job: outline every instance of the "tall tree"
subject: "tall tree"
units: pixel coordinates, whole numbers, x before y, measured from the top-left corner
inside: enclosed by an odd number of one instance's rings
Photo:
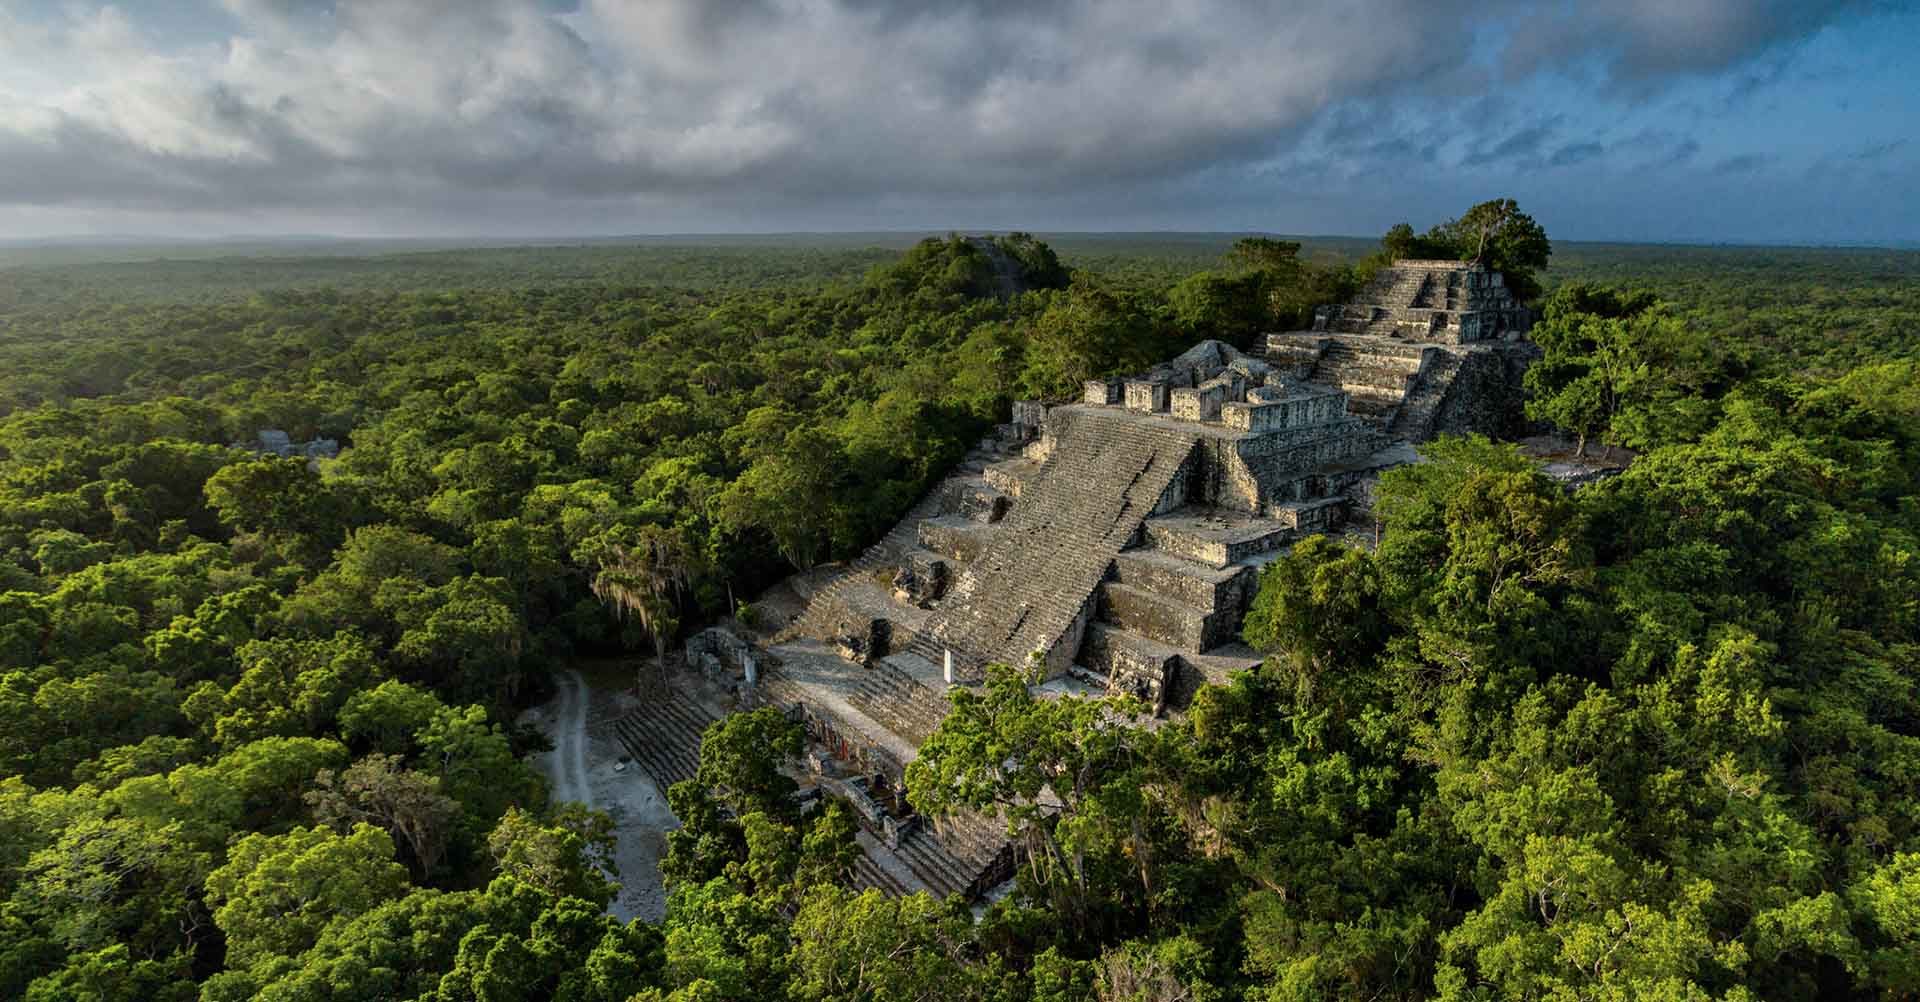
[[[292,956],[312,946],[329,921],[355,916],[402,895],[407,887],[406,869],[393,860],[394,844],[386,832],[367,824],[357,824],[345,836],[326,828],[295,828],[283,836],[248,835],[231,847],[226,864],[208,875],[205,887],[215,920],[227,936],[229,966],[244,968],[277,956]]]
[[[586,560],[595,568],[591,587],[594,594],[622,615],[631,615],[653,641],[660,687],[667,685],[666,646],[678,627],[679,601],[689,574],[689,551],[682,536],[672,528],[655,524],[636,527],[619,527],[593,539],[583,548]]]
[[[1450,245],[1459,259],[1481,263],[1504,275],[1516,298],[1524,301],[1538,298],[1542,288],[1533,273],[1547,268],[1553,250],[1543,228],[1530,216],[1521,212],[1514,199],[1494,199],[1474,206],[1460,217],[1438,226],[1428,235]]]
[[[937,819],[964,812],[984,812],[1006,818],[1009,832],[1024,843],[1031,877],[1048,892],[1054,908],[1074,932],[1085,932],[1098,920],[1093,913],[1098,883],[1093,874],[1099,861],[1124,855],[1147,893],[1153,890],[1152,852],[1147,836],[1146,747],[1152,738],[1135,720],[1144,707],[1124,696],[1099,699],[1035,697],[1022,673],[1003,665],[991,665],[984,691],[955,690],[952,709],[906,771],[909,796],[916,809]]]
[[[447,850],[448,842],[461,815],[460,803],[443,794],[438,777],[402,768],[398,756],[373,754],[336,773],[331,770],[320,770],[305,798],[317,820],[345,833],[358,823],[370,823],[385,830],[407,849],[420,883],[430,879]]]

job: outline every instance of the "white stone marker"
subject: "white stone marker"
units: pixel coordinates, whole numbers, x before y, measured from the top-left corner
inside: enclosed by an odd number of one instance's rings
[[[947,685],[954,685],[954,680],[953,656],[950,649],[943,649],[943,670],[944,680]]]

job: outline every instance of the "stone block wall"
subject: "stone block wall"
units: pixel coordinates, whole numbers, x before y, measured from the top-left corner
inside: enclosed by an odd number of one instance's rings
[[[1145,413],[1156,413],[1167,412],[1169,405],[1169,387],[1165,382],[1142,380],[1127,380],[1124,387],[1124,405],[1128,410]]]
[[[1172,649],[1129,643],[1106,624],[1095,623],[1088,630],[1082,655],[1087,664],[1108,674],[1110,690],[1138,697],[1157,709],[1165,704],[1170,684],[1181,671],[1180,658]]]
[[[1082,403],[1107,406],[1120,404],[1122,400],[1122,385],[1119,380],[1097,379],[1084,382]]]
[[[1201,384],[1201,389],[1205,390],[1211,387],[1218,387],[1222,395],[1222,403],[1245,400],[1249,384],[1247,376],[1239,370],[1230,368]]]
[[[1476,347],[1462,355],[1450,387],[1434,418],[1434,434],[1455,434],[1480,433],[1495,437],[1514,436],[1525,428],[1523,379],[1525,369],[1541,352],[1529,342],[1501,342]]]
[[[1531,318],[1527,310],[1515,301],[1502,276],[1479,265],[1452,261],[1403,260],[1381,271],[1350,303],[1321,306],[1315,313],[1314,330],[1329,333],[1381,336],[1405,340],[1465,344],[1525,331]]]
[[[1164,696],[1165,705],[1179,707],[1189,706],[1207,680],[1202,672],[1182,662],[1170,673]]]
[[[1259,387],[1249,392],[1249,402],[1223,404],[1220,410],[1222,420],[1230,429],[1252,433],[1268,433],[1332,423],[1346,415],[1346,395],[1338,392],[1318,393],[1304,396],[1294,393],[1284,393],[1277,400],[1269,393],[1259,392],[1275,388]]]
[[[1170,412],[1174,418],[1191,421],[1213,421],[1220,415],[1222,406],[1227,400],[1227,384],[1223,381],[1215,380],[1197,388],[1174,388],[1170,395]]]
[[[1201,440],[1199,455],[1185,472],[1181,496],[1187,502],[1258,513],[1275,500],[1292,499],[1292,495],[1276,496],[1272,486],[1289,475],[1303,475],[1324,462],[1342,462],[1373,453],[1386,444],[1387,438],[1358,419],[1345,417],[1328,424],[1279,430],[1242,438],[1208,437]],[[1288,465],[1301,464],[1304,470]]]
[[[1143,533],[1154,549],[1214,568],[1221,569],[1277,548],[1293,538],[1293,533],[1276,524],[1274,532],[1249,534],[1233,539],[1181,531],[1178,527],[1161,522],[1148,522]]]

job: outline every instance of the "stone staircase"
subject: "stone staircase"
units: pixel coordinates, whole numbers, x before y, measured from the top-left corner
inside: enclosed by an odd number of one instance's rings
[[[1467,292],[1460,272],[1448,271],[1444,281],[1433,281],[1431,275],[1411,303],[1416,307],[1449,312],[1458,312],[1465,309]]]
[[[903,666],[907,658],[918,661],[938,674],[939,668],[928,663],[918,654],[904,653],[889,656],[857,675],[854,688],[847,696],[848,702],[875,721],[918,746],[927,740],[951,708],[942,692],[915,679]]]
[[[1431,353],[1420,371],[1414,388],[1400,404],[1386,430],[1393,437],[1411,442],[1423,442],[1433,436],[1435,419],[1462,365],[1462,357],[1450,351],[1440,350]]]
[[[1253,347],[1253,355],[1297,378],[1306,378],[1318,364],[1321,357],[1333,339],[1323,334],[1270,334],[1259,339]]]
[[[863,581],[899,563],[910,551],[921,548],[921,524],[941,517],[954,505],[956,497],[965,493],[976,483],[988,490],[983,475],[988,466],[1001,457],[995,452],[978,448],[908,510],[887,534],[846,565],[842,572],[812,596],[805,610],[773,639],[776,644],[804,637],[828,640],[851,613],[846,597]]]
[[[936,828],[925,821],[889,851],[920,886],[905,887],[904,894],[923,890],[941,898],[957,893],[970,900],[980,897],[987,890],[1012,876],[1012,850],[1000,821],[982,815],[966,814],[943,819]],[[896,885],[905,883],[889,872],[887,878]]]
[[[855,858],[847,883],[850,888],[857,892],[873,889],[880,891],[885,897],[902,897],[915,892],[919,888],[914,888],[879,864],[868,854],[864,852]]]
[[[1334,339],[1320,354],[1309,378],[1314,382],[1340,389],[1348,393],[1348,412],[1381,428],[1390,425],[1421,365],[1422,346],[1384,340]]]
[[[1455,261],[1405,261],[1384,270],[1349,303],[1325,307],[1315,313],[1314,331],[1335,334],[1395,337],[1452,343],[1480,340],[1527,327],[1527,316],[1495,274]]]
[[[1198,442],[1195,433],[1105,416],[1096,411],[1063,422],[1052,456],[1019,489],[1018,500],[978,558],[961,572],[944,602],[910,650],[938,666],[945,649],[953,650],[957,681],[976,681],[984,664],[995,659],[1023,665],[1032,651],[1050,658],[1084,612],[1114,556],[1133,541],[1144,520],[1155,512]]]
[[[1232,670],[1254,667],[1259,658],[1237,644],[1240,622],[1258,573],[1270,553],[1294,539],[1295,533],[1268,519],[1240,516],[1247,523],[1206,539],[1194,538],[1195,516],[1188,514],[1152,520],[1146,545],[1118,555],[1111,578],[1100,585],[1097,620],[1089,625],[1078,663],[1106,677],[1111,689],[1137,695],[1156,707],[1183,708],[1203,683],[1223,681]]]
[[[818,715],[809,725],[828,724],[847,745],[829,749],[837,758],[860,762],[863,769],[899,775],[915,756],[918,743],[935,728],[948,709],[944,696],[887,668],[884,660],[869,668],[842,658],[814,640],[773,647],[770,652],[779,662],[763,673],[756,693],[758,703],[791,712],[804,707],[809,716]]]
[[[1148,545],[1122,553],[1114,562],[1114,579],[1101,583],[1097,618],[1088,626],[1078,663],[1107,678],[1111,689],[1136,695],[1156,708],[1184,708],[1203,682],[1224,680],[1232,669],[1254,667],[1261,659],[1237,645],[1241,618],[1268,550],[1235,557],[1231,563],[1201,561],[1159,547],[1166,534],[1148,537]],[[1260,539],[1272,548],[1292,540],[1293,532],[1274,532]]]
[[[1325,312],[1325,330],[1332,333],[1389,337],[1404,328],[1416,328],[1428,324],[1427,311],[1418,306],[1423,298],[1431,298],[1435,283],[1433,274],[1427,271],[1390,268],[1381,272],[1359,293],[1354,302],[1330,307]]]
[[[717,718],[698,703],[677,694],[656,696],[652,703],[613,721],[614,737],[663,792],[674,783],[694,778],[697,772],[701,739],[706,729]]]

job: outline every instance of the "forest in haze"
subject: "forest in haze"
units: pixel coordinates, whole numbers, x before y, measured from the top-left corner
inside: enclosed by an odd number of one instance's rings
[[[1010,833],[1031,849],[1012,893],[988,906],[843,889],[855,844],[848,810],[800,810],[780,766],[802,739],[777,713],[735,715],[709,730],[698,779],[675,789],[663,922],[610,919],[606,817],[552,800],[525,758],[543,739],[511,722],[577,658],[650,656],[792,573],[860,553],[1021,399],[1070,397],[1086,378],[1143,370],[1199,341],[1306,327],[1315,305],[1344,299],[1402,244],[1360,240],[1015,234],[902,241],[725,240],[318,254],[295,247],[168,257],[9,248],[0,259],[0,997],[34,1000],[820,1000],[1799,999],[1920,997],[1920,251],[1575,244],[1494,247],[1495,261],[1540,289],[1528,417],[1636,458],[1624,474],[1570,493],[1506,443],[1450,438],[1381,480],[1372,550],[1314,537],[1269,566],[1245,632],[1267,663],[1201,695],[1187,718],[1139,729],[1128,700],[1037,700],[1012,672],[965,694],[909,772],[910,797],[929,816],[1011,802]],[[261,430],[340,444],[328,459],[262,454]],[[1445,227],[1416,238],[1423,253],[1473,254]]]

